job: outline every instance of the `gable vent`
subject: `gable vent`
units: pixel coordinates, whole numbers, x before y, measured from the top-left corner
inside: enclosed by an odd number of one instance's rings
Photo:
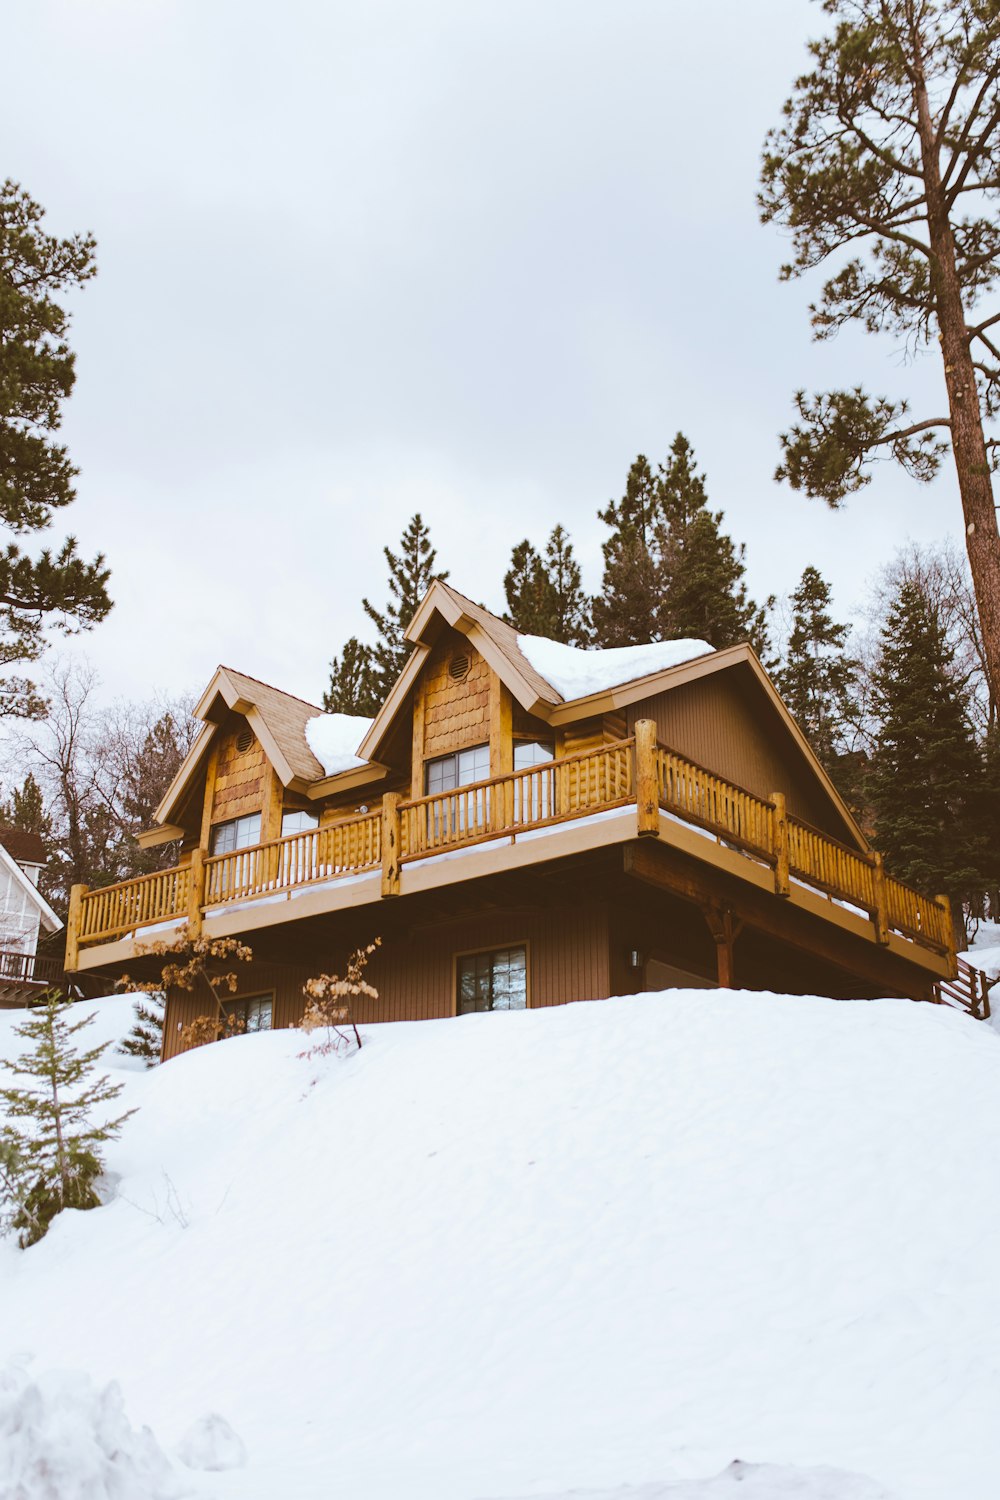
[[[469,654],[461,653],[452,658],[448,670],[450,678],[456,682],[462,682],[467,678],[471,664]]]
[[[236,748],[238,753],[243,754],[247,753],[251,748],[254,741],[253,731],[247,726],[239,732],[236,741]]]

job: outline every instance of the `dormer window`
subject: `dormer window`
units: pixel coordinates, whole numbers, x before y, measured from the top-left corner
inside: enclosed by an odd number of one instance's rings
[[[288,810],[283,812],[281,826],[281,836],[285,837],[304,832],[319,827],[319,815],[307,810]]]
[[[213,825],[211,832],[211,852],[213,856],[229,853],[255,845],[260,842],[261,826],[261,815],[257,813]]]

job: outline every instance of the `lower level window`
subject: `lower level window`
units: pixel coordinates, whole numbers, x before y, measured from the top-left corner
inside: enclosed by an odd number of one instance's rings
[[[273,995],[268,995],[240,998],[226,1003],[224,1008],[227,1017],[231,1019],[233,1031],[238,1034],[269,1030],[272,1029]]]
[[[494,951],[459,956],[457,963],[457,1009],[459,1014],[483,1011],[520,1009],[527,1005],[526,950],[523,945]]]

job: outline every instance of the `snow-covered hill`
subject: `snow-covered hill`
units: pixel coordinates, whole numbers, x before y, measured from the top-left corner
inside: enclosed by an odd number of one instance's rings
[[[247,1444],[247,1467],[216,1474],[178,1468],[177,1490],[247,1500],[470,1500],[593,1492],[626,1500],[784,1500],[990,1500],[1000,1483],[1000,1291],[993,1269],[1000,1236],[1000,1037],[948,1009],[891,1001],[868,1004],[702,991],[367,1029],[361,1054],[309,1062],[298,1033],[259,1034],[203,1049],[149,1073],[126,1070],[127,1102],[141,1107],[110,1155],[117,1197],[103,1210],[61,1216],[44,1242],[26,1252],[0,1246],[0,1361],[33,1352],[36,1368],[66,1367],[121,1384],[130,1421],[149,1424],[168,1455],[196,1420],[220,1412]],[[128,1003],[103,1001],[102,1030],[124,1030]],[[0,1052],[10,1055],[10,1015],[0,1013]]]

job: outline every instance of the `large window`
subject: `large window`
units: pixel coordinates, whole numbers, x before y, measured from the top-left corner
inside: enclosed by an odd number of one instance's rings
[[[306,831],[317,827],[319,822],[318,814],[304,810],[284,811],[282,815],[281,832],[282,837],[288,836]]]
[[[541,821],[555,815],[555,784],[553,771],[542,771],[535,775],[522,777],[515,782],[514,805],[514,814],[516,822],[525,823]],[[554,758],[554,746],[551,742],[532,741],[528,742],[514,742],[513,763],[515,772],[546,766]]]
[[[225,1003],[224,1008],[227,1017],[231,1018],[233,1032],[238,1033],[248,1033],[272,1029],[273,1003],[273,994],[266,994],[232,1000]]]
[[[428,761],[425,767],[425,791],[429,796],[490,778],[490,755],[488,744],[474,747]]]
[[[489,952],[460,955],[457,960],[457,1013],[464,1014],[483,1011],[521,1009],[527,1006],[527,981],[526,950],[524,946],[515,946]]]
[[[513,758],[514,770],[517,771],[545,764],[554,758],[554,745],[550,742],[531,741],[533,742],[515,742]]]
[[[219,855],[229,853],[255,845],[260,842],[261,826],[261,815],[257,813],[214,825],[211,831],[211,855]]]

